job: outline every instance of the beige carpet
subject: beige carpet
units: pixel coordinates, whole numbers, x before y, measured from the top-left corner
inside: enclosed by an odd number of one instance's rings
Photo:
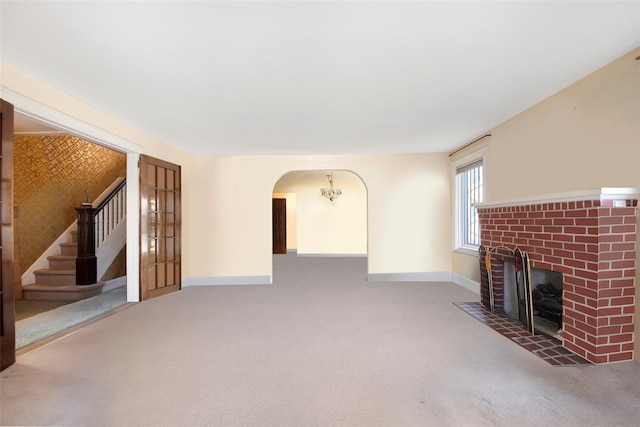
[[[15,301],[15,322],[49,311],[50,311],[62,306],[73,303],[73,301],[57,300],[53,301],[45,300],[29,300],[21,299]]]
[[[633,362],[602,366],[554,367],[484,325],[455,306],[453,302],[478,300],[478,295],[451,283],[409,283],[365,282],[365,258],[299,258],[289,255],[274,257],[274,285],[194,287],[121,310],[66,337],[19,357],[16,364],[1,373],[1,421],[4,425],[153,426],[636,426],[640,417],[640,364]]]
[[[16,349],[22,349],[53,336],[63,331],[102,315],[126,304],[126,286],[122,286],[83,300],[69,302],[53,309],[25,318],[16,321]],[[40,304],[35,307],[42,307]]]

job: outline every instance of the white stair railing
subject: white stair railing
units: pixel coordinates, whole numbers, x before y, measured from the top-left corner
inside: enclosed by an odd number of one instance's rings
[[[113,232],[117,229],[120,224],[126,220],[126,183],[122,183],[122,185],[110,199],[103,205],[101,210],[98,211],[95,218],[96,224],[96,249],[99,249]]]
[[[96,253],[98,268],[97,275],[98,279],[104,274],[124,245],[126,241],[126,183],[125,179],[120,177],[103,193],[106,197],[98,199],[91,204],[95,207],[100,209],[95,214],[95,235]]]

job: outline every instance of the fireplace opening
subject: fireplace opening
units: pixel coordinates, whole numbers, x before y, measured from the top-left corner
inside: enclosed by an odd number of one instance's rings
[[[530,303],[528,303],[526,286],[522,279],[516,279],[516,263],[505,260],[504,265],[504,312],[511,317],[519,320],[528,327],[529,318],[526,313],[531,313],[532,322],[535,333],[540,333],[556,339],[562,342],[562,292],[563,274],[559,272],[537,268],[530,268],[529,284],[531,288]]]

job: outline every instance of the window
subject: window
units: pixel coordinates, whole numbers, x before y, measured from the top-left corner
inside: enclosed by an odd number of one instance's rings
[[[465,158],[453,164],[454,182],[454,198],[455,202],[454,211],[455,217],[454,221],[455,227],[455,250],[466,249],[476,252],[480,243],[480,230],[477,210],[474,206],[474,204],[483,202],[484,198],[483,177],[483,159],[481,155],[476,154],[473,158]]]

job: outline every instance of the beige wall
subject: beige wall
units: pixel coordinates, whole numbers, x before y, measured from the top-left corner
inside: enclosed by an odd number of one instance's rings
[[[605,187],[637,187],[640,183],[640,126],[640,61],[634,60],[640,53],[637,49],[491,130],[490,167],[486,169],[487,202],[531,195],[540,195]]]
[[[188,243],[191,256],[186,262],[186,269],[192,277],[239,276],[270,276],[272,269],[271,246],[271,198],[274,185],[283,175],[291,171],[308,170],[348,170],[357,174],[366,185],[368,200],[368,237],[369,273],[451,272],[451,215],[449,187],[449,165],[447,154],[416,154],[411,155],[275,156],[201,156],[192,159],[186,183],[197,196],[197,207],[186,209],[184,218],[196,232],[190,234]]]
[[[640,187],[640,61],[635,59],[640,53],[639,48],[624,56],[491,130],[487,163],[485,169],[486,202],[606,187]],[[477,280],[477,257],[455,254],[453,266],[456,273]],[[640,361],[640,340],[636,339],[636,359]],[[640,316],[636,315],[636,330],[640,332]],[[636,286],[636,299],[640,301],[640,286]],[[640,283],[640,269],[637,269],[636,283]]]

